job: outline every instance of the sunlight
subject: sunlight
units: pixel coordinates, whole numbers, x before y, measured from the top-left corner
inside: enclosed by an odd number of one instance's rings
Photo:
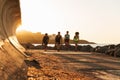
[[[112,2],[108,0],[108,3],[106,3],[106,1],[102,0],[104,1],[98,0],[94,2],[94,3],[88,0],[20,0],[21,12],[22,26],[17,29],[17,31],[22,30],[26,30],[32,32],[41,32],[42,34],[46,33],[51,34],[57,34],[58,31],[60,31],[63,37],[66,31],[68,31],[70,32],[70,38],[73,39],[75,31],[76,32],[80,32],[80,38],[83,39],[89,40],[95,42],[101,43],[106,42],[112,43],[115,42],[119,43],[120,39],[120,37],[118,40],[118,37],[120,33],[119,29],[120,23],[119,24],[120,18],[120,14],[119,16],[120,11],[120,9],[119,11],[120,6],[119,4],[115,4],[111,3]],[[118,3],[120,2],[114,0],[113,2]],[[107,6],[103,4],[107,4],[109,6]],[[104,5],[101,5],[102,4]],[[111,36],[108,36],[109,35]],[[112,41],[109,41],[110,40]]]
[[[50,1],[36,0],[38,1],[30,0],[20,0],[21,6],[21,12],[22,22],[22,26],[19,26],[21,27],[17,29],[17,31],[22,30],[27,30],[33,32],[37,32],[46,33],[46,32],[50,34],[56,33],[61,30],[61,31],[65,28],[59,28],[62,26],[64,26],[64,19],[61,17],[63,17],[53,5],[48,2]]]
[[[18,32],[22,30],[24,30],[22,26],[20,25],[19,25],[16,30],[16,32]]]
[[[23,30],[27,30],[25,26],[21,25],[20,24],[16,30],[16,32],[22,31]],[[29,30],[28,29],[28,31],[29,31]]]
[[[24,25],[19,25],[17,29],[16,28],[16,33],[18,33],[22,31],[29,31],[33,33],[37,33],[35,32],[37,31],[31,30],[32,29]]]

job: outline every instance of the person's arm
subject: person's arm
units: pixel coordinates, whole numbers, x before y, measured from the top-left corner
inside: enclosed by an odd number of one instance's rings
[[[57,36],[55,36],[55,47],[56,45],[56,40]]]
[[[49,37],[47,35],[47,42],[49,42]]]
[[[70,39],[70,34],[69,36],[69,41]]]
[[[79,40],[79,35],[78,38],[78,43],[80,39]]]
[[[62,37],[61,35],[60,43],[62,44]]]
[[[65,44],[66,35],[64,35],[64,42]]]
[[[73,41],[75,41],[75,35],[73,38]]]

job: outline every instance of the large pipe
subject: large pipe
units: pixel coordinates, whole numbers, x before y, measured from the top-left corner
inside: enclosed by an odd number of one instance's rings
[[[26,80],[26,69],[27,67],[24,61],[25,57],[26,57],[24,53],[25,49],[21,46],[17,40],[16,36],[15,35],[17,26],[21,23],[21,19],[20,6],[19,0],[0,0],[0,80]]]

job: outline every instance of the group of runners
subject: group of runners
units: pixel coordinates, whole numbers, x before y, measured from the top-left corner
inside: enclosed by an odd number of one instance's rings
[[[59,31],[58,33],[55,37],[55,46],[58,52],[59,50],[60,52],[60,48],[62,43],[62,37]],[[66,31],[66,34],[64,36],[64,43],[67,49],[69,49],[70,43],[70,38],[69,31]],[[45,52],[47,50],[47,46],[49,41],[49,37],[47,33],[46,32],[42,40],[42,45],[44,46]],[[77,51],[77,48],[79,40],[79,32],[75,32],[75,34],[73,40],[75,44],[75,51]]]

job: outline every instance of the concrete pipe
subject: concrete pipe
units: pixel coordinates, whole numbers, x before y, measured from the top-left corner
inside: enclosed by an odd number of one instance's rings
[[[17,40],[16,36],[15,35],[16,30],[17,26],[21,23],[21,19],[20,8],[19,0],[0,0],[0,80],[26,80],[26,71],[27,67],[24,61],[26,57],[24,53],[25,49],[21,46]]]

